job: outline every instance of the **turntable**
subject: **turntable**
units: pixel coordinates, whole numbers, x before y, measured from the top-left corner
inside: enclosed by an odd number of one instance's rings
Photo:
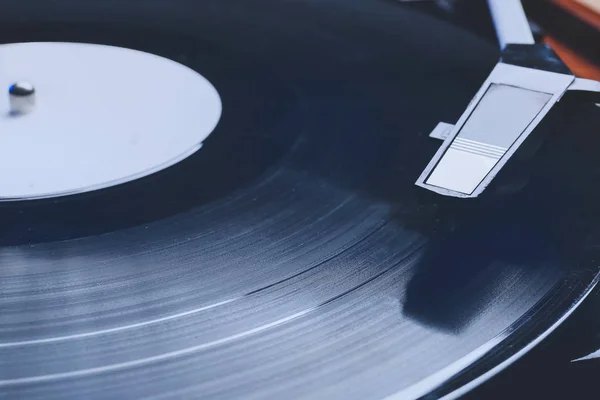
[[[474,1],[495,29],[495,42],[425,10],[422,2],[345,0],[295,1],[128,0],[124,1],[21,0],[0,6],[0,85],[7,93],[0,101],[0,379],[0,398],[47,399],[82,398],[343,399],[491,398],[504,373],[515,369],[565,330],[565,322],[591,302],[598,279],[598,165],[600,83],[576,73],[547,45],[536,40],[519,0]]]

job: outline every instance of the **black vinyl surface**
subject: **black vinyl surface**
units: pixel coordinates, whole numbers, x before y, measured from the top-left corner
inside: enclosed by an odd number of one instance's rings
[[[0,42],[72,41],[124,46],[168,57],[197,70],[217,88],[223,101],[223,118],[198,154],[169,169],[133,183],[81,196],[0,206],[0,399],[241,398],[405,399],[456,396],[484,381],[526,352],[565,318],[596,283],[596,194],[587,176],[570,181],[573,164],[592,162],[593,154],[572,156],[583,143],[557,138],[555,147],[547,147],[526,188],[512,195],[480,202],[459,202],[422,192],[414,183],[440,143],[427,136],[439,121],[455,122],[498,59],[498,51],[487,41],[392,1],[327,0],[311,1],[257,0],[23,0],[0,3]]]

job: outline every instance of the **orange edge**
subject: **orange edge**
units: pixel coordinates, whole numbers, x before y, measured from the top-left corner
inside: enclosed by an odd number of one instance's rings
[[[590,25],[594,27],[598,30],[600,30],[600,14],[580,3],[578,3],[572,0],[550,0],[554,3],[562,8],[569,13]]]
[[[590,61],[575,52],[562,43],[550,36],[546,36],[543,41],[547,44],[550,45],[563,61],[571,70],[576,75],[580,77],[600,81],[600,66],[594,64]]]

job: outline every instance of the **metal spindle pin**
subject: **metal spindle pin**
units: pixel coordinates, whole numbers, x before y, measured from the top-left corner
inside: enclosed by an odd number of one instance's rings
[[[9,87],[9,96],[10,114],[15,115],[27,114],[27,113],[31,112],[35,105],[35,88],[30,82],[16,82]]]

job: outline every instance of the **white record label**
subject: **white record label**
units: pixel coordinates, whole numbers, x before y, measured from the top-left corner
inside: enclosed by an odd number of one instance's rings
[[[195,71],[173,61],[143,52],[109,46],[67,43],[21,43],[0,45],[0,87],[6,95],[0,96],[0,200],[18,200],[51,197],[90,191],[130,181],[169,167],[196,152],[218,123],[222,109],[221,99],[212,84]],[[15,98],[8,95],[15,82],[31,84],[35,91],[35,99],[27,113],[14,113]]]

